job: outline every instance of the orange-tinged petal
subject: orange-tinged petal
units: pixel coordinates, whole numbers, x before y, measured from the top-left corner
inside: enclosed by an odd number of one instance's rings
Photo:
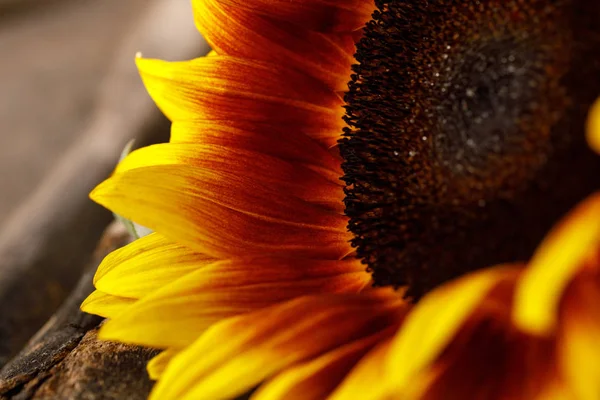
[[[175,349],[169,349],[163,351],[149,361],[147,365],[147,369],[150,379],[154,380],[158,380],[162,375],[166,369],[171,360],[180,352]]]
[[[195,119],[222,120],[238,120],[273,123],[290,126],[300,126],[306,131],[310,131],[315,138],[328,146],[334,145],[337,141],[344,125],[342,118],[344,113],[342,99],[321,82],[295,70],[267,63],[224,56],[206,57],[185,62],[171,62],[137,58],[137,65],[148,92],[167,117],[173,121]]]
[[[94,278],[94,283],[97,289],[103,292],[117,296],[139,299],[149,294],[167,284],[187,274],[215,261],[215,259],[189,249],[173,242],[156,233],[152,233],[131,243],[126,246],[111,253],[102,261]]]
[[[345,377],[356,363],[377,344],[391,337],[398,328],[400,321],[398,323],[372,335],[344,345],[329,352],[313,360],[291,367],[278,375],[270,381],[262,385],[258,391],[252,396],[252,400],[278,400],[282,399],[291,400],[321,400],[327,397]]]
[[[128,307],[135,303],[136,299],[110,295],[101,291],[97,290],[89,295],[80,306],[81,310],[87,313],[101,316],[105,318],[112,318],[121,313]]]
[[[482,303],[490,291],[506,280],[515,279],[518,272],[518,268],[496,267],[487,270],[476,272],[444,285],[429,294],[417,304],[413,310],[407,317],[392,345],[387,362],[390,378],[399,387],[409,387],[410,380],[416,377],[435,360],[457,333],[471,315]]]
[[[578,277],[565,294],[561,312],[561,324],[557,340],[561,369],[578,400],[596,400],[600,398],[600,270],[593,273],[587,273]],[[600,263],[600,251],[598,253],[595,263]]]
[[[197,180],[198,191],[209,192],[213,201],[235,208],[234,204],[240,201],[262,204],[256,197],[264,187],[280,192],[280,197],[290,195],[302,200],[332,208],[342,202],[344,194],[339,181],[334,184],[323,176],[297,163],[285,161],[259,152],[213,145],[189,143],[167,143],[149,146],[137,150],[128,155],[116,168],[115,175],[133,169],[163,165],[180,165],[197,169],[193,177]],[[272,204],[269,204],[269,211],[280,210]],[[322,216],[323,220],[327,223],[327,216]]]
[[[219,0],[219,3],[231,6],[278,20],[288,22],[308,29],[325,32],[347,32],[359,29],[365,25],[375,8],[374,2],[367,0],[297,0],[293,1],[285,0]],[[199,0],[193,3],[196,8],[202,5]],[[199,8],[195,12],[203,11]]]
[[[287,161],[300,163],[320,173],[336,184],[340,183],[339,177],[343,174],[340,160],[334,156],[299,127],[242,121],[185,120],[172,123],[170,143],[194,143],[236,149],[242,149],[254,153],[261,153]]]
[[[417,368],[411,366],[413,354],[405,353],[403,358],[399,359],[400,353],[390,354],[387,370],[386,380],[389,388],[398,385],[394,392],[402,399],[437,400],[462,400],[466,398],[497,400],[504,399],[525,400],[555,397],[564,392],[556,365],[555,341],[526,334],[514,328],[511,319],[512,300],[519,270],[506,270],[505,277],[499,276],[497,282],[471,310],[468,316],[464,317],[453,337],[437,350],[437,354],[425,364],[420,364],[417,358]],[[402,381],[397,380],[396,369],[408,369],[416,372]],[[427,341],[419,343],[415,340],[412,345],[427,346]],[[435,323],[423,329],[436,330]],[[441,310],[449,304],[438,303]],[[461,294],[456,293],[448,299],[450,304],[453,297]],[[463,291],[477,288],[462,287]],[[436,314],[444,314],[443,309]],[[424,337],[429,334],[424,330]],[[488,274],[490,270],[481,273]]]
[[[391,290],[383,289],[357,295],[323,295],[298,299],[289,302],[225,321],[212,327],[191,346],[174,359],[152,393],[151,398],[157,399],[170,398],[186,399],[209,398],[229,398],[241,394],[287,367],[323,354],[342,345],[369,336],[394,324],[402,317],[404,309],[397,295]]]
[[[350,235],[346,230],[346,217],[294,197],[305,189],[305,195],[315,195],[323,200],[328,197],[327,190],[318,192],[319,188],[303,186],[301,175],[296,182],[282,182],[278,188],[269,177],[261,176],[256,166],[260,165],[271,174],[278,174],[277,165],[263,163],[266,159],[262,158],[260,162],[248,164],[245,172],[241,172],[242,165],[235,166],[240,174],[209,168],[214,159],[205,162],[206,169],[191,164],[163,165],[131,169],[123,173],[117,173],[94,189],[90,196],[94,200],[117,213],[203,254],[219,258],[269,253],[332,259],[339,259],[353,251],[348,243]],[[124,169],[132,165],[127,161],[136,158],[134,151],[122,164]],[[159,154],[146,147],[143,155]],[[220,152],[213,152],[215,158]]]
[[[568,386],[561,382],[550,382],[548,388],[531,400],[579,400]]]
[[[378,400],[391,399],[389,391],[388,383],[385,379],[385,366],[392,341],[389,337],[388,339],[383,340],[364,357],[355,366],[343,382],[327,399],[330,400],[353,400],[357,399],[366,400]]]
[[[585,200],[579,205],[560,223],[549,233],[535,253],[524,275],[520,280],[515,293],[515,307],[513,317],[516,324],[521,328],[535,334],[549,335],[555,328],[558,315],[558,308],[566,287],[582,269],[589,265],[588,261],[597,254],[600,248],[600,193],[596,193]]]
[[[555,351],[552,342],[525,335],[511,327],[510,318],[510,291],[508,296],[503,296],[505,301],[497,305],[497,311],[491,310],[475,315],[461,330],[436,361],[422,371],[423,377],[417,376],[408,383],[408,393],[402,392],[402,399],[439,400],[485,399],[490,400],[527,400],[558,394],[556,383],[560,380],[555,365]]]
[[[588,118],[587,127],[587,140],[591,148],[598,153],[600,153],[600,98],[592,107]]]
[[[358,292],[370,282],[370,277],[358,260],[334,261],[266,258],[262,257],[221,261],[193,272],[136,303],[118,318],[106,324],[100,334],[105,338],[162,348],[172,347],[181,348],[191,343],[212,324],[226,318],[262,308],[308,294]]]
[[[211,46],[217,50],[219,54],[266,61],[294,68],[321,81],[334,90],[347,91],[347,85],[351,71],[350,66],[355,63],[353,56],[355,52],[354,40],[351,34],[327,34],[308,30],[304,27],[264,17],[246,7],[228,6],[217,0],[194,0],[194,14],[196,25]]]

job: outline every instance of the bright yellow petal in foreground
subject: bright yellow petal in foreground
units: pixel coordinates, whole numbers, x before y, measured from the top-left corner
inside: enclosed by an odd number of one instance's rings
[[[156,232],[135,241],[128,245],[111,253],[104,259],[99,267],[94,279],[94,284],[98,290],[112,295],[139,299],[183,276],[215,261],[215,259],[193,251],[169,240]]]
[[[561,368],[578,400],[595,400],[600,399],[600,270],[593,273],[583,275],[570,287],[562,305],[560,332],[557,339],[559,351]],[[600,250],[596,257],[596,263],[600,264]]]
[[[232,398],[245,392],[276,373],[294,364],[316,357],[343,345],[371,335],[397,323],[402,316],[404,308],[397,294],[390,290],[384,289],[355,295],[322,295],[303,298],[224,321],[212,327],[191,346],[173,360],[151,395],[151,399],[200,399]]]
[[[380,342],[390,338],[398,328],[396,324],[386,329],[363,339],[344,345],[317,358],[285,370],[270,381],[262,385],[257,392],[253,394],[252,400],[323,400],[341,383],[352,368],[367,352]],[[353,399],[359,395],[355,393]]]
[[[385,379],[385,372],[386,360],[391,347],[392,339],[390,338],[381,342],[364,357],[353,369],[344,381],[327,400],[353,400],[357,399],[366,400],[386,400],[393,398],[388,396],[390,387]]]
[[[101,316],[105,318],[113,318],[123,312],[128,307],[135,303],[137,299],[115,296],[96,290],[89,295],[80,306],[81,310],[87,313]]]
[[[523,329],[531,333],[546,335],[552,332],[555,328],[559,312],[558,308],[565,289],[579,271],[586,266],[586,261],[596,254],[600,246],[600,193],[591,196],[579,205],[560,223],[552,230],[539,247],[515,290],[515,305],[513,317],[516,324]]]
[[[419,302],[408,316],[397,336],[394,340],[387,361],[388,379],[399,387],[408,387],[411,380],[418,376],[422,370],[432,363],[454,337],[467,319],[482,303],[490,291],[503,281],[516,277],[518,269],[506,267],[497,267],[474,273],[442,286],[429,294]]]

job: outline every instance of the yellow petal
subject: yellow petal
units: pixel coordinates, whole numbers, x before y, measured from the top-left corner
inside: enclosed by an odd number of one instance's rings
[[[334,259],[339,259],[353,251],[349,244],[350,234],[346,231],[347,218],[309,201],[319,202],[342,197],[341,188],[304,168],[256,153],[254,157],[230,150],[216,149],[202,152],[202,145],[178,144],[164,144],[150,147],[131,153],[121,164],[113,176],[98,186],[90,195],[92,199],[119,214],[203,254],[218,258],[269,253]],[[164,165],[144,166],[152,163]],[[211,157],[202,161],[203,156]]]
[[[110,295],[97,290],[89,295],[80,306],[81,310],[87,313],[101,316],[105,318],[113,318],[121,313],[129,306],[135,303],[136,299],[122,297]]]
[[[600,398],[600,277],[598,273],[580,276],[564,296],[560,332],[557,339],[560,357],[560,363],[562,370],[578,400],[596,400]],[[599,251],[595,262],[600,262],[600,253]]]
[[[389,392],[390,388],[387,381],[384,379],[386,362],[392,341],[390,338],[381,342],[364,357],[354,368],[339,387],[333,393],[327,400],[353,400],[357,399],[366,400],[379,400],[392,399]]]
[[[564,290],[573,279],[586,265],[586,261],[597,252],[600,247],[600,193],[591,196],[580,204],[551,231],[535,253],[524,275],[520,280],[515,293],[515,307],[513,317],[516,324],[522,329],[531,333],[543,335],[548,335],[555,329],[558,313],[558,309]]]
[[[434,362],[408,383],[408,387],[403,387],[401,393],[403,399],[429,399],[462,400],[468,398],[492,400],[528,400],[552,394],[557,395],[555,384],[560,378],[555,366],[556,362],[553,343],[525,336],[511,327],[509,318],[510,296],[506,297],[507,302],[498,305],[499,313],[483,313],[477,316],[465,326]]]
[[[222,55],[272,62],[274,64],[294,68],[321,81],[334,90],[345,91],[351,71],[350,66],[355,63],[353,56],[355,52],[354,40],[350,32],[346,33],[328,34],[309,30],[304,27],[264,17],[253,9],[231,5],[225,5],[219,0],[194,0],[194,14],[196,25],[210,45]]]
[[[390,338],[397,329],[397,324],[368,337],[349,343],[331,351],[315,359],[288,369],[260,387],[258,391],[252,396],[252,400],[321,400],[326,398],[346,376],[356,363],[377,344]],[[370,382],[373,387],[378,383]],[[354,393],[356,399],[359,393]]]
[[[169,349],[164,351],[163,351],[149,361],[147,365],[147,369],[150,379],[154,380],[158,380],[162,375],[166,369],[171,360],[180,352],[175,349]]]
[[[271,64],[223,56],[205,57],[185,62],[170,62],[137,58],[136,62],[143,80],[150,95],[167,117],[173,121],[196,119],[219,120],[239,120],[282,124],[291,127],[299,126],[306,130],[313,129],[315,137],[321,137],[329,145],[335,144],[344,125],[342,119],[344,113],[342,99],[322,83],[295,70]]]
[[[588,118],[587,127],[586,134],[587,132],[587,140],[591,148],[598,153],[600,153],[600,98],[592,107]]]
[[[400,358],[400,353],[390,354],[385,380],[392,389],[395,384],[398,397],[406,400],[427,399],[461,400],[471,398],[491,400],[498,399],[525,400],[536,399],[540,396],[558,395],[560,375],[557,369],[555,343],[545,338],[528,335],[514,328],[511,319],[512,301],[519,271],[515,269],[504,278],[500,280],[472,310],[449,341],[424,365],[419,368],[411,367],[413,354],[405,354]],[[415,372],[409,378],[402,381],[397,381],[396,369],[409,369]],[[425,338],[424,343],[412,342],[416,346],[424,346],[428,344]],[[436,325],[422,327],[426,330],[436,329]],[[440,303],[438,307],[443,308],[448,305]],[[424,330],[424,337],[430,335]]]
[[[191,346],[174,359],[152,393],[151,399],[175,398],[179,399],[218,398],[231,398],[243,393],[269,377],[291,365],[316,357],[342,345],[374,334],[396,323],[403,314],[403,308],[398,297],[393,291],[384,289],[358,295],[323,295],[302,298],[221,322],[207,331]]]
[[[104,325],[100,333],[103,338],[162,348],[183,348],[191,343],[212,324],[232,316],[256,310],[301,296],[316,293],[328,293],[359,292],[371,279],[358,260],[334,261],[267,258],[263,257],[220,261],[191,273],[138,302],[126,312]]]
[[[296,125],[291,132],[290,126],[279,125],[272,123],[261,123],[236,120],[224,121],[186,120],[172,123],[170,143],[194,143],[224,148],[241,149],[256,153],[261,153],[295,163],[301,163],[311,169],[319,172],[336,184],[340,183],[339,178],[342,174],[340,160],[311,137],[312,130],[304,131]]]
[[[329,180],[315,173],[310,169],[298,163],[285,161],[281,158],[271,157],[259,149],[255,151],[239,148],[197,143],[169,143],[149,146],[134,151],[121,161],[115,170],[114,176],[131,170],[159,166],[192,166],[197,170],[193,177],[197,179],[200,186],[198,189],[213,194],[212,201],[235,203],[234,197],[240,197],[251,188],[253,193],[258,192],[265,186],[281,192],[294,198],[303,200],[312,204],[340,204],[343,200],[343,191],[338,179],[334,184]],[[282,138],[273,138],[272,142],[264,144],[277,149],[277,142],[287,142]],[[242,201],[258,200],[257,199],[244,197]],[[300,150],[310,151],[312,147],[307,147]],[[222,184],[225,179],[229,181],[227,186]],[[218,198],[214,192],[218,192]]]
[[[476,272],[444,285],[429,294],[419,302],[407,317],[401,329],[392,344],[387,363],[390,380],[399,387],[410,387],[410,381],[419,375],[423,369],[430,365],[440,354],[461,328],[470,315],[478,308],[489,293],[494,288],[501,282],[515,278],[518,270],[514,268],[502,267],[497,267]]]
[[[216,260],[188,249],[165,238],[161,234],[153,233],[135,241],[128,245],[111,253],[102,261],[94,278],[94,283],[97,289],[103,292],[117,296],[139,299],[175,280]]]

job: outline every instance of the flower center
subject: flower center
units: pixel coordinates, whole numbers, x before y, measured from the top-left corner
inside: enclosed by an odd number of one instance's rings
[[[416,299],[443,282],[473,270],[505,262],[526,261],[551,225],[586,195],[600,188],[600,160],[586,146],[584,135],[585,120],[589,108],[600,92],[600,2],[593,0],[566,0],[554,3],[543,0],[511,0],[377,1],[377,9],[357,46],[357,61],[346,98],[348,126],[340,143],[346,187],[346,210],[357,253],[372,273],[375,284],[407,287],[407,295]]]

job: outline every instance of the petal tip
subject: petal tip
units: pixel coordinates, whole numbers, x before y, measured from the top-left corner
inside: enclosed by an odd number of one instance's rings
[[[513,322],[523,331],[540,336],[547,336],[553,333],[556,327],[558,316],[558,311],[565,289],[578,273],[586,266],[591,254],[600,249],[600,191],[588,197],[578,205],[551,230],[536,251],[516,289],[515,298],[515,307],[513,311]]]
[[[90,302],[90,298],[92,295],[91,293],[80,305],[79,307],[80,311],[90,314],[94,314],[93,309],[94,308],[90,306],[91,300]]]
[[[85,313],[95,315],[104,316],[103,308],[101,304],[97,301],[98,297],[102,294],[97,290],[93,291],[80,305],[80,310]]]
[[[142,76],[153,75],[162,68],[159,67],[170,64],[166,61],[150,58],[144,58],[140,52],[136,53],[135,62],[139,72]],[[160,76],[164,74],[159,74]]]
[[[588,118],[587,129],[586,135],[589,146],[596,152],[600,154],[600,98],[592,107]]]
[[[100,328],[97,335],[98,339],[106,341],[117,341],[122,342],[123,337],[123,333],[122,324],[117,323],[113,320],[107,320]]]
[[[99,204],[103,204],[103,200],[107,197],[107,193],[109,192],[110,182],[110,178],[106,180],[97,185],[89,194],[89,198],[95,202]]]

